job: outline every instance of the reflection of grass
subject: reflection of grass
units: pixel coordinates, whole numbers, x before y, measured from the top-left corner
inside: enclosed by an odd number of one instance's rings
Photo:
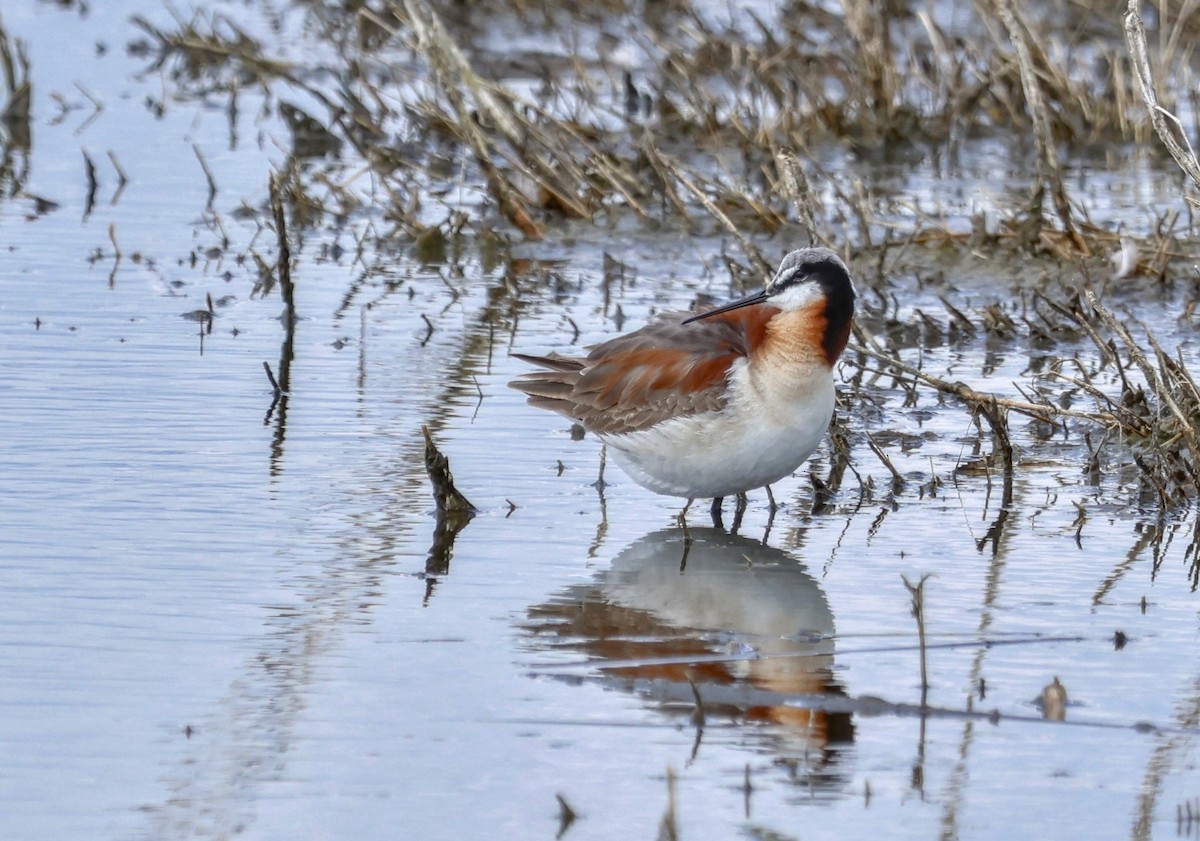
[[[288,64],[267,57],[260,42],[245,33],[232,19],[225,15],[212,15],[201,12],[188,21],[180,21],[177,29],[169,31],[155,27],[141,16],[133,16],[133,23],[156,41],[157,60],[151,69],[160,69],[170,60],[175,59],[177,72],[193,82],[224,82],[239,85],[263,84],[288,75]]]
[[[24,43],[9,36],[0,19],[0,71],[2,75],[4,99],[0,114],[0,122],[11,138],[14,145],[24,148],[29,146],[31,87],[29,79],[29,62]]]
[[[18,194],[23,188],[28,172],[28,159],[20,166],[15,159],[14,150],[28,150],[31,144],[30,112],[32,91],[29,75],[30,66],[25,44],[9,35],[0,19],[0,138],[0,197]],[[35,213],[46,212],[40,205]],[[47,200],[34,198],[39,205]]]

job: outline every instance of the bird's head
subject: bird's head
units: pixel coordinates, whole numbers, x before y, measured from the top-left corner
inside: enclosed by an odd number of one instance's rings
[[[794,250],[783,259],[775,275],[765,288],[721,306],[686,319],[684,324],[753,305],[768,304],[784,312],[807,307],[821,300],[825,301],[827,321],[847,324],[854,313],[855,290],[845,263],[830,249],[817,247]]]

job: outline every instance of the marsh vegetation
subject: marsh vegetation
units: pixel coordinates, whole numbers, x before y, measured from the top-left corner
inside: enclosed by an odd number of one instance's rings
[[[23,366],[2,396],[13,432],[0,450],[17,501],[6,514],[13,568],[36,583],[7,606],[37,621],[7,625],[0,640],[53,646],[68,618],[55,594],[75,586],[106,663],[60,708],[43,705],[91,663],[87,637],[59,647],[61,667],[13,653],[15,715],[2,743],[29,729],[94,783],[65,834],[96,837],[96,809],[151,837],[310,830],[295,802],[320,803],[322,830],[372,838],[406,814],[426,837],[493,832],[570,837],[659,836],[837,837],[837,826],[867,836],[1011,837],[1014,825],[1083,832],[1126,822],[1131,838],[1192,832],[1197,776],[1187,761],[1200,721],[1191,627],[1200,572],[1200,392],[1194,331],[1200,294],[1193,138],[1200,136],[1195,9],[1171,3],[861,0],[751,4],[388,0],[99,4],[26,0],[0,12],[0,230],[9,245],[0,349]],[[581,346],[637,325],[659,309],[688,307],[755,288],[785,252],[813,242],[835,249],[853,269],[862,308],[839,372],[839,409],[827,444],[780,493],[785,507],[771,519],[758,499],[732,529],[704,529],[685,555],[671,527],[672,507],[607,474],[597,445],[505,394],[512,353]],[[60,830],[55,805],[69,800],[55,762],[30,759],[11,783],[22,829]],[[91,766],[124,746],[67,733],[102,698],[145,764],[108,777]],[[465,497],[455,517],[435,516],[425,460],[448,478],[446,458]],[[175,646],[212,669],[213,681],[171,664]],[[156,704],[147,716],[114,673]],[[185,634],[161,633],[178,616],[193,616]],[[468,764],[479,787],[459,787]]]

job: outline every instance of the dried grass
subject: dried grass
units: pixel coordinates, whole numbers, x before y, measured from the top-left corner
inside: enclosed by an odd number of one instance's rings
[[[307,126],[327,143],[293,143],[283,198],[298,236],[317,214],[349,215],[368,201],[385,204],[384,217],[422,254],[443,254],[451,237],[548,239],[582,221],[611,224],[623,216],[733,239],[747,258],[750,277],[770,274],[764,241],[821,242],[854,259],[880,314],[890,309],[886,280],[901,256],[924,252],[949,260],[1023,252],[1050,258],[1084,283],[1033,291],[1022,312],[990,304],[971,312],[944,296],[946,316],[919,312],[915,323],[896,326],[917,342],[1091,340],[1097,356],[1063,358],[1045,378],[1045,389],[1018,399],[982,393],[903,363],[900,343],[863,334],[859,355],[903,383],[910,401],[925,387],[960,401],[992,427],[998,463],[1012,471],[1010,413],[1059,429],[1103,429],[1105,437],[1129,446],[1152,492],[1167,504],[1200,494],[1200,396],[1181,358],[1163,352],[1148,329],[1137,335],[1103,303],[1103,285],[1086,282],[1096,266],[1136,245],[1121,273],[1163,282],[1199,256],[1190,216],[1167,210],[1140,238],[1111,221],[1094,222],[1067,177],[1072,154],[1098,146],[1131,149],[1158,136],[1199,186],[1200,172],[1178,113],[1200,113],[1189,96],[1200,17],[1193,5],[1158,5],[1158,44],[1153,46],[1133,0],[1124,20],[1100,0],[1063,0],[1037,5],[1019,0],[982,0],[941,19],[937,8],[895,0],[843,0],[839,11],[800,0],[770,21],[744,9],[725,21],[685,2],[639,6],[611,0],[603,8],[491,1],[465,6],[420,0],[388,0],[374,6],[312,8],[340,57],[338,66],[300,68],[271,57],[228,18],[198,15],[169,32],[140,21],[152,70],[169,73],[180,86],[213,96],[252,83],[274,97],[295,134]],[[981,138],[999,138],[1029,163],[1027,183],[1006,184],[986,218],[950,221],[910,206],[897,214],[862,180],[825,166],[830,148],[870,163],[906,155],[956,157]],[[495,29],[507,26],[584,48],[497,54]],[[310,163],[344,151],[357,156],[337,179]],[[1065,388],[1094,402],[1091,409],[1072,408],[1061,401]],[[1121,371],[1115,388],[1097,374],[1108,365]],[[304,98],[307,113],[283,98]]]

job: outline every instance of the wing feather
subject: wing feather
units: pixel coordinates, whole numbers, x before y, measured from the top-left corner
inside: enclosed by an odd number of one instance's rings
[[[521,376],[509,385],[527,394],[531,405],[555,411],[579,421],[588,430],[602,434],[622,434],[645,429],[667,419],[718,410],[725,405],[725,385],[731,368],[738,359],[748,357],[766,333],[766,324],[779,310],[761,304],[684,325],[680,322],[694,313],[664,313],[651,320],[645,327],[594,346],[585,357],[513,355],[542,369]]]

